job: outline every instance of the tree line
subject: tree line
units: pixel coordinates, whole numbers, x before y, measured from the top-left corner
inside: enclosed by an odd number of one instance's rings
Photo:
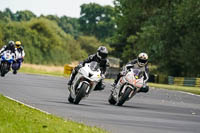
[[[88,55],[96,52],[97,48],[101,45],[106,45],[110,51],[111,49],[108,44],[100,41],[94,36],[85,34],[80,31],[79,19],[75,18],[71,18],[66,16],[59,17],[54,15],[48,15],[46,16],[42,15],[38,17],[32,12],[27,10],[23,11],[18,11],[14,14],[10,9],[6,8],[4,11],[0,11],[0,45],[1,47],[6,44],[10,40],[20,40],[24,47],[26,54],[25,62],[29,63],[38,64],[46,64],[61,65],[75,61],[79,61],[85,59]]]
[[[96,52],[97,46],[104,45],[108,47],[111,54],[110,55],[121,59],[123,64],[127,63],[130,60],[137,57],[138,53],[145,52],[149,54],[149,63],[154,66],[155,70],[154,73],[161,73],[166,75],[179,76],[200,76],[200,58],[199,54],[200,48],[200,7],[200,0],[162,0],[158,1],[152,0],[114,0],[114,7],[108,6],[102,6],[95,3],[85,4],[81,5],[81,9],[80,18],[73,18],[65,16],[60,17],[53,15],[42,15],[38,17],[30,11],[19,11],[12,13],[9,8],[0,12],[0,45],[4,44],[7,39],[22,40],[22,41],[27,52],[27,57],[26,61],[31,63],[46,64],[61,64],[68,63],[75,60],[81,60],[85,58],[90,54]]]
[[[153,0],[114,0],[115,5],[117,24],[118,27],[117,32],[113,37],[113,41],[112,46],[116,49],[114,54],[117,56],[122,57],[123,61],[127,62],[128,60],[142,51],[149,53],[149,62],[157,67],[157,72],[167,74],[165,75],[180,76],[200,76],[200,10],[200,0],[161,0],[157,1]]]

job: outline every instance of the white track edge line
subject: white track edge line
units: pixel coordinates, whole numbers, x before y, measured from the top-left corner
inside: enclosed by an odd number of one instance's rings
[[[33,109],[37,110],[46,114],[50,115],[51,113],[48,112],[40,109],[32,106],[24,103],[20,101],[15,99],[8,96],[3,96],[11,100],[26,106]]]
[[[200,97],[200,95],[195,94],[188,92],[177,90],[172,90],[170,91],[175,91],[186,94],[194,96]],[[169,89],[163,88],[153,87],[150,86],[151,88],[158,89],[171,90]]]
[[[180,91],[178,92],[184,93],[189,95],[196,96],[200,97],[200,95],[195,94],[188,92]]]

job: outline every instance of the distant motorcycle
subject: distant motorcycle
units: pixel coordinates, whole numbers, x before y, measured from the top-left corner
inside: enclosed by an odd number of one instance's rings
[[[15,52],[15,59],[17,59],[13,62],[12,67],[13,70],[18,70],[20,67],[23,61],[23,58],[21,53],[17,52]]]
[[[68,99],[68,100],[70,103],[79,104],[79,103],[83,98],[88,97],[91,92],[92,92],[98,83],[102,80],[100,67],[98,63],[94,61],[93,62],[84,64],[84,67],[80,68],[77,75],[76,76],[72,84],[69,88],[70,93]]]
[[[10,71],[10,68],[15,58],[15,54],[13,53],[9,50],[6,51],[5,51],[1,54],[0,65],[0,73],[3,78],[5,75],[6,74]]]
[[[143,72],[139,69],[130,69],[130,71],[124,76],[122,76],[117,84],[115,89],[112,91],[109,97],[108,102],[113,105],[115,105],[122,106],[125,102],[126,101],[130,100],[136,93],[140,90],[144,83],[144,79]]]

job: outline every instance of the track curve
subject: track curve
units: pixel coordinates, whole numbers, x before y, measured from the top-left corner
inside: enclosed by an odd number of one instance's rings
[[[107,100],[109,96],[110,92],[110,83],[106,81],[106,90],[99,92],[93,92],[88,98],[81,101],[79,105],[69,104],[67,98],[69,93],[67,89],[67,79],[62,77],[44,76],[39,75],[23,74],[20,73],[15,76],[10,73],[3,78],[0,78],[0,93],[6,96],[11,97],[24,103],[35,107],[48,112],[62,117],[80,122],[83,122],[89,125],[100,127],[114,133],[170,133],[200,133],[200,97],[187,94],[175,91],[171,91],[162,89],[151,89],[148,94],[140,93],[135,96],[128,102],[127,102],[121,107],[109,105]]]

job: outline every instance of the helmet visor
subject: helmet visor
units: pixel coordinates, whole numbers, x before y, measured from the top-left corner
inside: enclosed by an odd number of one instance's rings
[[[103,53],[99,52],[99,56],[103,59],[107,58],[108,53],[107,55],[107,53]]]
[[[147,60],[142,59],[138,59],[138,63],[139,62],[143,64],[146,64],[147,62]]]

